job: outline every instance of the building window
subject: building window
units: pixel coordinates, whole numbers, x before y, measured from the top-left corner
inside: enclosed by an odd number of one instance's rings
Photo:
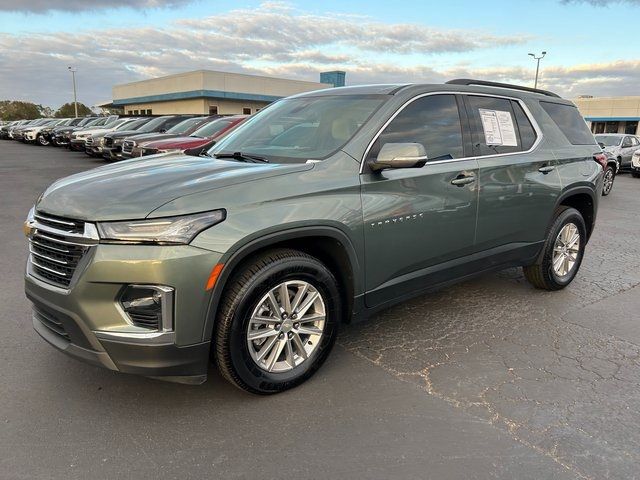
[[[607,121],[605,127],[605,132],[603,133],[618,133],[619,122],[615,121]]]
[[[209,115],[217,115],[218,113],[218,106],[214,105],[210,106],[209,107]]]
[[[251,115],[251,108],[249,107],[243,107],[242,113],[246,115]]]
[[[137,109],[133,111],[134,116],[135,115],[138,115],[139,113],[139,109],[138,111]]]
[[[146,112],[147,115],[152,115],[152,109],[147,109]]]
[[[128,110],[127,113],[128,115],[132,115],[133,113],[133,111],[132,110]]]
[[[626,122],[625,130],[625,134],[635,135],[637,131],[638,127],[638,121],[630,121]]]

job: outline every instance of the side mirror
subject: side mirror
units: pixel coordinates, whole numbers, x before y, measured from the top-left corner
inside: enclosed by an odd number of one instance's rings
[[[379,152],[376,159],[369,162],[369,167],[375,172],[391,168],[419,168],[423,167],[428,159],[425,147],[419,143],[387,143],[382,146]]]

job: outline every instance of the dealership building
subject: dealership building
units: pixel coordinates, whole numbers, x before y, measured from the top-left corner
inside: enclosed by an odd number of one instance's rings
[[[593,133],[614,133],[633,134],[640,135],[640,96],[606,97],[582,96],[573,100],[590,127]]]
[[[123,84],[114,86],[112,92],[112,102],[99,106],[122,110],[124,114],[137,115],[189,114],[252,114],[274,101],[294,94],[337,86],[345,86],[345,71],[321,72],[319,82],[305,81],[204,70],[194,71]]]

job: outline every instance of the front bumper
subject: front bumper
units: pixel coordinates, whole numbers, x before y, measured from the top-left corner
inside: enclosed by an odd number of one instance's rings
[[[220,258],[218,253],[189,246],[99,245],[89,248],[84,266],[76,271],[68,288],[62,288],[48,283],[33,271],[30,258],[25,278],[25,293],[34,305],[33,327],[43,339],[58,349],[75,358],[116,371],[189,383],[201,383],[205,381],[209,362],[209,337],[204,331],[209,295],[205,288],[210,271]],[[158,332],[133,325],[120,306],[119,299],[124,286],[132,284],[165,285],[174,287],[174,330],[170,332]]]
[[[70,148],[73,150],[84,150],[85,146],[86,140],[85,138],[71,138],[69,144]]]
[[[36,140],[38,133],[39,132],[29,131],[27,132],[25,132],[23,137],[25,141],[29,142],[33,142]]]
[[[633,156],[630,167],[632,171],[636,172],[640,172],[640,157]]]
[[[102,155],[104,159],[111,161],[116,161],[123,160],[127,157],[124,157],[121,149],[121,145],[116,145],[112,147],[103,147]]]

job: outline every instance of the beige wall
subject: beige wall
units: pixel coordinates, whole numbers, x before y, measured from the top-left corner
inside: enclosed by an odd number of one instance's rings
[[[198,90],[214,90],[275,96],[282,97],[302,92],[332,87],[322,83],[258,76],[204,70],[200,70],[113,86],[112,95],[114,100],[172,93],[184,92]]]
[[[243,108],[251,108],[251,113],[255,113],[257,109],[263,108],[269,103],[265,102],[245,101],[217,100],[212,99],[188,99],[184,100],[180,100],[164,102],[142,103],[126,105],[123,110],[127,114],[132,113],[137,109],[139,114],[144,114],[150,108],[153,115],[186,114],[209,114],[209,110],[210,106],[218,106],[218,114],[239,114],[243,113]]]
[[[578,98],[573,100],[583,116],[588,117],[640,117],[640,96],[634,96],[632,97],[610,97],[588,98]]]

